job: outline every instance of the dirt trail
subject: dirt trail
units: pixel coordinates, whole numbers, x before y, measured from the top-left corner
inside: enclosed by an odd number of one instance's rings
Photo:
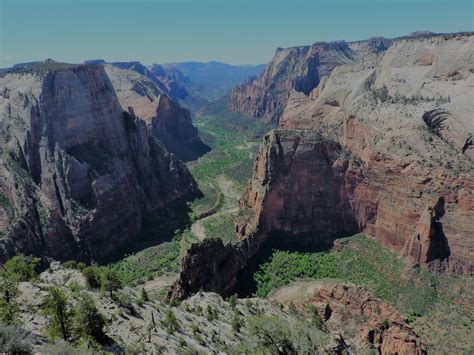
[[[235,183],[224,175],[222,174],[217,177],[216,181],[219,188],[224,197],[224,201],[222,207],[222,209],[211,215],[201,219],[192,224],[191,231],[198,239],[200,241],[204,240],[206,237],[204,222],[210,218],[238,212],[238,208],[237,204],[240,197],[238,190],[236,192]]]

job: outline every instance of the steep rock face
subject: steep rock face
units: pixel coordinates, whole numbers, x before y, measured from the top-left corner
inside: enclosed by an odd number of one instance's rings
[[[113,87],[103,67],[94,65],[73,65],[51,62],[45,62],[1,74],[0,80],[0,143],[2,168],[0,174],[0,223],[2,227],[0,241],[0,261],[17,252],[49,256],[62,260],[68,259],[103,260],[113,255],[115,251],[140,230],[143,213],[152,212],[197,193],[197,185],[183,164],[167,151],[149,133],[145,122],[123,113]]]
[[[284,129],[316,130],[325,138],[339,143],[360,165],[359,172],[346,171],[348,192],[344,197],[348,199],[359,229],[376,238],[383,244],[416,262],[432,269],[471,274],[473,270],[474,230],[470,221],[474,213],[474,167],[470,157],[469,141],[472,136],[474,104],[469,98],[474,77],[471,57],[474,52],[474,37],[470,35],[452,35],[400,41],[392,45],[385,53],[348,65],[339,66],[307,96],[300,93],[291,96],[279,125]],[[256,159],[253,181],[242,202],[244,208],[249,208],[257,215],[249,226],[241,218],[237,228],[244,236],[249,230],[260,228],[265,233],[272,228],[302,232],[309,230],[319,231],[310,223],[301,223],[292,213],[299,203],[313,211],[312,202],[308,202],[308,197],[317,194],[318,186],[309,187],[306,176],[298,169],[280,170],[275,179],[283,180],[282,186],[272,186],[265,174],[282,161],[270,152],[280,150],[281,143],[275,138],[270,145],[264,143]],[[301,160],[306,159],[306,165],[310,166],[321,159],[316,155],[309,159],[302,154]],[[289,159],[300,159],[293,149],[286,149]],[[293,141],[300,138],[301,133],[293,132],[285,140]],[[307,171],[314,181],[325,172]],[[339,218],[326,213],[326,219],[334,219],[335,225],[340,225]],[[280,212],[276,206],[293,206]],[[279,201],[275,202],[271,196],[274,189]],[[314,197],[317,201],[326,206],[325,200]],[[300,186],[300,192],[296,191],[293,186]],[[274,223],[279,215],[282,222]]]
[[[255,161],[253,179],[241,201],[241,212],[237,221],[237,232],[245,238],[247,234],[256,232],[265,235],[273,231],[286,231],[297,237],[301,234],[313,233],[315,238],[324,245],[328,243],[327,237],[337,237],[361,231],[379,240],[382,244],[421,265],[425,265],[434,270],[471,274],[473,270],[472,224],[468,222],[474,211],[472,170],[454,174],[440,167],[434,174],[430,166],[419,166],[405,160],[394,160],[382,155],[374,157],[372,161],[365,162],[355,154],[334,142],[321,140],[318,134],[298,131],[277,131],[266,136]],[[354,118],[345,123],[346,136],[351,134]]]
[[[189,111],[170,99],[166,92],[156,85],[156,80],[151,80],[149,76],[154,76],[144,66],[139,67],[146,75],[133,69],[136,65],[128,69],[123,69],[124,65],[106,64],[105,68],[108,75],[111,80],[123,110],[144,120],[147,124],[152,135],[163,143],[168,151],[176,154],[181,160],[192,160],[210,149],[201,141],[197,130],[193,125]]]
[[[285,287],[275,293],[270,299],[286,303],[291,301],[302,307],[307,307],[308,303],[316,306],[319,314],[329,329],[340,334],[348,342],[350,347],[360,350],[370,348],[381,354],[392,354],[396,353],[411,354],[426,354],[427,350],[426,343],[422,341],[413,329],[405,320],[403,316],[390,306],[382,302],[357,286],[346,284],[342,285],[329,282],[323,283],[302,283],[306,290],[299,290],[302,295],[299,299],[295,299],[293,289],[300,285]]]
[[[293,91],[307,95],[317,86],[322,78],[329,75],[336,66],[355,61],[360,55],[379,51],[385,49],[388,45],[388,41],[381,39],[375,39],[370,41],[358,42],[352,45],[342,42],[325,43],[319,42],[309,46],[284,49],[278,49],[273,59],[266,67],[264,71],[259,77],[249,81],[235,88],[230,96],[229,107],[251,117],[261,117],[269,121],[279,121],[289,97]]]

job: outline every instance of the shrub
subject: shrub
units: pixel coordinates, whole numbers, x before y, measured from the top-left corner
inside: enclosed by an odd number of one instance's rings
[[[165,318],[162,322],[162,325],[166,328],[169,333],[173,333],[179,331],[181,327],[180,326],[179,322],[171,308],[172,307],[169,307],[166,314]]]
[[[67,261],[63,263],[62,262],[62,267],[66,269],[77,269],[77,262],[73,260],[68,260],[70,261]]]
[[[15,282],[29,281],[34,279],[38,276],[36,270],[41,260],[42,259],[30,256],[27,257],[21,254],[10,258],[0,269],[0,276]]]
[[[101,275],[100,268],[92,266],[87,266],[89,267],[85,267],[82,271],[82,274],[86,280],[87,286],[91,289],[97,289],[101,287]]]
[[[141,290],[141,298],[143,301],[144,302],[149,302],[149,297],[145,289],[143,287]]]
[[[231,320],[231,324],[232,328],[235,332],[239,332],[242,326],[242,324],[239,312],[236,310],[235,309],[233,317]]]
[[[207,308],[206,313],[206,317],[208,321],[212,321],[216,319],[217,319],[218,314],[217,310],[210,305],[208,305]]]
[[[27,354],[31,353],[32,349],[32,343],[26,331],[18,326],[14,325],[8,325],[0,324],[0,352],[10,354]]]
[[[113,292],[118,290],[121,286],[121,282],[119,278],[117,273],[113,270],[109,269],[105,269],[103,273],[102,272],[101,285],[102,290],[103,290],[109,293],[110,298],[113,298]]]
[[[232,309],[235,309],[237,304],[237,294],[234,294],[228,298],[228,301]]]

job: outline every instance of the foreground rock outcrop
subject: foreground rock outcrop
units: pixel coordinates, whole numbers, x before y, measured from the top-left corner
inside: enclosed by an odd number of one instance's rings
[[[314,305],[321,318],[329,329],[340,334],[348,347],[359,349],[370,348],[381,354],[427,354],[426,342],[422,341],[402,315],[390,306],[377,299],[359,287],[348,284],[337,284],[330,282],[299,282],[281,289],[271,296],[271,300],[287,303],[292,302],[301,307],[306,307],[310,304]]]
[[[114,297],[87,288],[87,283],[79,271],[67,268],[57,263],[51,263],[49,271],[41,273],[36,281],[19,283],[19,322],[25,331],[24,342],[28,342],[35,352],[54,353],[55,346],[44,334],[51,322],[41,310],[51,286],[58,287],[66,296],[68,310],[74,309],[83,297],[89,297],[107,322],[105,333],[108,340],[101,349],[110,352],[135,352],[146,353],[159,351],[172,354],[184,352],[245,353],[276,353],[282,345],[288,354],[313,352],[332,354],[341,352],[358,353],[374,350],[380,353],[407,353],[420,354],[425,353],[426,345],[400,315],[390,307],[356,286],[327,283],[315,283],[302,292],[298,290],[300,283],[290,285],[278,291],[270,299],[254,298],[226,300],[214,293],[200,292],[176,306],[154,299],[142,299],[140,288],[124,287],[114,292]],[[80,340],[69,344],[63,344],[61,348],[70,348],[70,352],[81,352],[73,346],[80,346]],[[296,289],[299,296],[292,295]]]
[[[0,228],[0,260],[19,252],[52,257],[59,260],[77,259],[102,261],[110,257],[126,242],[133,238],[140,229],[143,214],[156,211],[195,195],[198,191],[196,183],[184,165],[151,136],[144,121],[123,112],[113,86],[102,66],[93,65],[71,65],[48,61],[1,73],[0,80]]]

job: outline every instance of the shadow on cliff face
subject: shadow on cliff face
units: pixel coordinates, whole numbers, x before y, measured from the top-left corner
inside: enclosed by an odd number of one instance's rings
[[[136,237],[129,241],[115,253],[112,257],[105,261],[107,263],[117,261],[128,255],[133,254],[147,248],[153,247],[162,243],[172,241],[175,231],[179,230],[182,231],[191,225],[190,213],[191,211],[187,203],[188,199],[183,199],[173,203],[162,209],[151,213],[145,214],[142,218],[142,225],[140,231]]]
[[[433,209],[433,214],[431,222],[430,241],[426,254],[426,263],[432,263],[438,260],[439,264],[443,264],[447,260],[448,260],[451,253],[449,246],[448,241],[443,229],[443,226],[440,220],[445,214],[445,201],[443,197],[441,197],[436,204]]]
[[[296,235],[288,232],[275,231],[269,233],[265,241],[254,256],[248,260],[245,267],[238,272],[236,292],[241,297],[251,297],[256,291],[256,283],[254,277],[255,272],[257,272],[262,264],[269,261],[274,251],[284,251],[306,253],[312,253],[326,251],[330,250],[334,245],[336,239],[347,237],[356,234],[358,231],[350,231],[339,235],[327,236],[317,235],[314,233],[301,233]]]

